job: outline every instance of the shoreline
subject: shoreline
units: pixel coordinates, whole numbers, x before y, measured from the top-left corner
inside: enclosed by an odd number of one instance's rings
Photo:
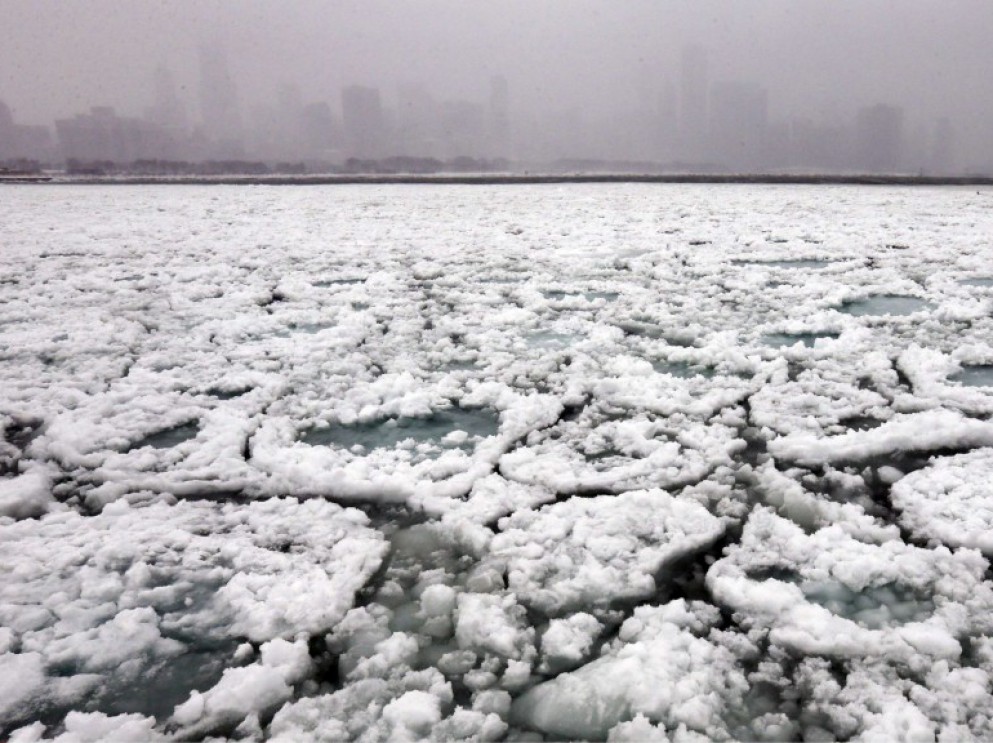
[[[282,175],[260,176],[256,175],[194,176],[77,176],[51,175],[0,177],[0,184],[85,185],[364,185],[526,185],[647,183],[652,184],[806,185],[909,186],[993,186],[993,176],[963,176],[959,177],[895,175],[827,175],[821,174],[793,175],[764,174],[752,175],[719,175],[707,174],[653,175],[620,173],[616,174],[462,174],[416,175],[412,174],[324,175]]]

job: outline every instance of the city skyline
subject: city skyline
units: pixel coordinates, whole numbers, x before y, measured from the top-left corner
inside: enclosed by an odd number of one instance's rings
[[[287,9],[260,2],[87,3],[86,10],[52,0],[0,0],[0,17],[16,30],[0,49],[0,100],[7,104],[7,156],[14,139],[39,152],[41,129],[28,136],[23,127],[49,126],[50,158],[65,157],[56,121],[116,116],[114,126],[129,130],[147,152],[169,152],[164,139],[182,143],[176,156],[341,162],[350,157],[505,158],[523,163],[569,160],[599,160],[728,168],[870,170],[878,162],[905,171],[993,172],[993,84],[986,73],[993,61],[986,39],[993,28],[993,6],[978,0],[962,0],[939,8],[925,0],[819,3],[812,0],[769,0],[758,5],[706,0],[690,5],[668,0],[628,0],[622,3],[509,0],[498,8],[473,0],[425,0],[419,4],[304,0]],[[884,155],[857,162],[878,105],[899,111],[886,125],[901,140]],[[357,133],[353,105],[369,108],[372,133]],[[138,122],[152,123],[166,132],[145,132]]]
[[[196,96],[183,95],[170,68],[156,67],[150,85],[151,99],[140,116],[121,115],[111,106],[99,106],[53,122],[51,134],[45,125],[25,125],[15,120],[8,106],[0,107],[0,160],[27,159],[50,164],[106,161],[123,164],[139,160],[187,161],[222,160],[304,163],[321,170],[393,158],[451,161],[462,157],[506,163],[571,163],[577,167],[624,162],[660,170],[714,172],[922,172],[945,175],[969,171],[969,164],[955,163],[955,127],[947,116],[909,123],[903,109],[882,101],[859,108],[850,122],[820,121],[804,115],[775,119],[770,113],[772,94],[762,83],[751,80],[711,79],[709,51],[697,43],[683,47],[679,65],[639,107],[612,120],[587,119],[579,109],[537,117],[513,113],[511,90],[505,76],[494,75],[476,100],[441,100],[422,82],[398,82],[391,93],[374,86],[351,84],[342,87],[337,101],[304,99],[296,83],[283,82],[271,101],[245,107],[223,49],[202,46]],[[568,136],[543,137],[541,131],[568,132]]]

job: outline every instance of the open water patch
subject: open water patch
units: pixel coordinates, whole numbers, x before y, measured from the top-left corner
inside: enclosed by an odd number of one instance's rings
[[[549,350],[550,349],[563,349],[572,346],[577,340],[577,336],[571,334],[548,331],[539,331],[526,335],[526,343],[529,348]]]
[[[542,293],[546,299],[553,301],[562,301],[578,297],[581,292],[562,290],[543,290]]]
[[[477,359],[456,359],[443,364],[439,369],[444,372],[459,372],[463,371],[472,372],[479,371],[482,367]]]
[[[549,301],[566,301],[581,298],[588,302],[593,302],[600,299],[610,302],[616,301],[620,297],[620,292],[604,291],[586,291],[586,292],[575,290],[543,290],[542,293]]]
[[[592,302],[601,299],[607,302],[615,302],[620,296],[620,292],[600,291],[594,291],[592,292],[587,292],[583,295],[586,300]]]
[[[758,260],[736,259],[731,262],[736,265],[748,265],[774,268],[793,269],[821,269],[830,265],[833,261],[822,259],[795,259],[773,260]]]
[[[696,377],[709,378],[713,378],[716,373],[714,368],[699,364],[692,364],[688,362],[677,362],[662,360],[654,360],[651,362],[654,370],[659,373],[666,374],[678,378],[692,378]]]
[[[186,701],[194,691],[206,691],[218,682],[227,668],[232,667],[232,658],[238,643],[227,641],[212,649],[193,649],[154,667],[144,674],[142,684],[128,684],[122,688],[110,687],[96,705],[97,710],[111,715],[136,713],[154,716],[159,722],[165,722],[172,714],[176,706]]]
[[[460,448],[471,448],[477,441],[496,434],[499,427],[499,415],[494,410],[483,408],[463,408],[454,407],[433,412],[430,416],[418,418],[399,417],[351,425],[332,425],[327,427],[309,429],[300,440],[311,446],[335,446],[351,450],[356,446],[364,450],[397,448],[402,442],[411,440],[416,444],[444,444],[447,437]],[[450,436],[463,431],[465,436]]]
[[[798,586],[807,601],[825,608],[831,613],[852,621],[868,629],[879,630],[925,619],[934,613],[935,605],[932,599],[922,595],[911,587],[895,582],[855,590],[839,582],[827,580],[823,581],[805,580],[792,570],[778,566],[748,574],[750,578],[758,581],[777,580]]]
[[[840,334],[834,333],[774,333],[762,336],[761,340],[764,345],[774,348],[786,348],[794,346],[798,343],[807,348],[813,348],[816,344],[817,340],[822,338],[827,339],[834,340],[838,338]]]
[[[993,277],[977,277],[959,281],[959,284],[963,286],[989,288],[993,288]]]
[[[151,447],[157,449],[165,449],[172,448],[195,438],[199,432],[199,424],[196,420],[182,425],[161,430],[143,438],[129,447],[127,451],[132,451],[146,447]]]
[[[850,431],[866,431],[875,429],[883,424],[883,420],[869,416],[855,416],[840,420],[839,425]]]
[[[333,323],[318,323],[292,323],[288,324],[285,330],[277,332],[276,335],[280,337],[288,337],[294,334],[307,334],[312,335],[325,330],[336,327]]]
[[[204,394],[219,400],[225,401],[239,398],[252,391],[252,387],[239,388],[228,390],[214,387],[204,391]]]
[[[864,299],[844,302],[838,311],[854,316],[906,316],[934,307],[931,303],[916,297],[896,295],[876,295]]]
[[[965,386],[976,387],[988,387],[993,388],[993,365],[975,365],[973,366],[963,366],[960,371],[950,376],[950,380],[957,382]]]
[[[337,286],[345,286],[356,285],[365,283],[366,279],[364,278],[337,278],[333,279],[326,279],[313,282],[313,286],[321,288],[327,288]]]
[[[934,612],[934,604],[931,599],[922,597],[911,588],[897,583],[890,583],[878,586],[868,587],[861,591],[855,591],[840,583],[828,581],[803,581],[799,585],[807,600],[819,605],[836,615],[849,619],[868,629],[881,629],[924,619]]]

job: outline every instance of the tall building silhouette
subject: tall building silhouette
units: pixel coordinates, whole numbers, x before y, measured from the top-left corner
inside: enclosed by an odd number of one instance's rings
[[[430,157],[440,155],[440,115],[439,106],[423,84],[416,82],[406,82],[399,85],[397,91],[397,154],[416,157]]]
[[[174,78],[170,70],[160,65],[155,71],[153,77],[153,104],[146,112],[146,119],[165,128],[178,133],[186,132],[188,125],[187,111],[178,94]]]
[[[711,158],[728,170],[735,172],[757,172],[765,165],[768,134],[768,95],[766,90],[758,84],[746,82],[725,82],[714,85],[712,93],[709,135],[711,147]]]
[[[13,116],[9,107],[0,100],[0,159],[6,158],[10,158],[18,156],[17,150],[16,131]]]
[[[478,155],[483,147],[487,129],[486,120],[486,109],[483,105],[463,100],[444,101],[440,108],[440,116],[441,134],[444,145],[445,155],[450,158],[457,157],[470,157]]]
[[[877,173],[893,173],[900,170],[902,163],[903,141],[903,110],[897,107],[881,104],[863,108],[858,112],[856,124],[856,167],[866,172]]]
[[[65,160],[94,161],[109,161],[120,164],[142,159],[172,159],[176,157],[176,143],[167,130],[157,124],[143,119],[119,116],[113,108],[105,106],[91,107],[90,112],[78,114],[71,118],[56,120],[55,124],[61,152]]]
[[[15,159],[47,160],[52,154],[52,143],[49,128],[45,126],[32,126],[17,124],[10,109],[4,102],[0,100],[0,160]]]
[[[244,132],[236,87],[228,67],[226,57],[220,47],[203,45],[200,49],[200,85],[199,89],[200,109],[203,133],[213,144],[214,156],[223,157],[239,157],[243,149]]]
[[[341,90],[343,122],[348,151],[352,156],[362,158],[376,158],[385,156],[386,142],[386,123],[379,90],[371,87],[352,85]]]
[[[931,174],[938,175],[947,175],[953,173],[955,168],[954,143],[955,135],[953,126],[947,117],[941,117],[935,123],[930,145],[930,150],[928,160],[928,169]]]

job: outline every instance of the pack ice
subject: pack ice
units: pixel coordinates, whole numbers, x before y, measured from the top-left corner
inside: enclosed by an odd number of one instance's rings
[[[4,262],[0,282],[0,737],[14,741],[272,740],[276,741],[537,740],[980,740],[993,738],[993,297],[988,194],[968,190],[616,184],[552,186],[5,186],[0,206]]]

